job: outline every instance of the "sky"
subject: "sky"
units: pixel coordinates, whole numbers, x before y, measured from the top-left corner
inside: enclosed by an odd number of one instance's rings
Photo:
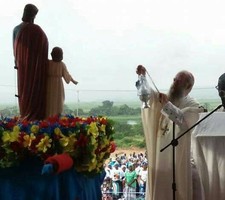
[[[100,91],[117,92],[132,91],[136,99],[135,84],[137,79],[136,68],[140,63],[145,66],[157,86],[161,90],[168,89],[176,73],[183,69],[191,71],[195,77],[195,88],[211,88],[215,86],[220,75],[225,72],[225,14],[224,10],[225,4],[224,0],[32,0],[28,1],[22,0],[0,1],[0,23],[1,27],[0,38],[0,91],[1,101],[11,102],[15,101],[14,95],[17,89],[17,80],[12,49],[12,29],[20,23],[24,6],[28,3],[33,3],[38,7],[39,11],[35,19],[35,23],[42,27],[48,38],[49,44],[49,59],[51,50],[55,46],[60,46],[64,52],[64,61],[71,75],[80,83],[76,86],[64,84],[66,92],[66,100],[72,99],[76,100],[78,94],[88,93],[90,99],[97,95],[103,95]],[[104,93],[104,98],[109,94]]]

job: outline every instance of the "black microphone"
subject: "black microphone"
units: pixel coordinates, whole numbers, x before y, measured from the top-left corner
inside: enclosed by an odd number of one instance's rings
[[[221,90],[219,92],[220,99],[221,97],[222,104],[225,110],[225,91]]]

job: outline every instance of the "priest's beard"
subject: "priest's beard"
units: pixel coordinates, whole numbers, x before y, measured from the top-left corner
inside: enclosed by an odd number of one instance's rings
[[[184,89],[182,88],[175,88],[172,86],[171,86],[168,94],[168,98],[170,102],[176,106],[179,106],[184,96]]]

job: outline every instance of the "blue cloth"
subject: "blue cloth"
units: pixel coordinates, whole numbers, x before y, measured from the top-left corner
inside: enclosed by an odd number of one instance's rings
[[[42,176],[44,174],[50,174],[54,173],[53,164],[45,164],[42,169],[42,174],[41,172]]]
[[[102,198],[101,186],[104,180],[106,173],[104,170],[103,172],[99,174],[94,177],[90,178],[91,177],[87,177],[81,174],[77,174],[76,176],[78,180],[80,187],[81,185],[82,190],[79,196],[78,197],[79,200],[101,200]]]
[[[56,175],[54,174],[46,174],[42,175],[42,169],[43,165],[42,161],[35,159],[28,159],[17,167],[8,168],[4,169],[0,169],[0,200],[65,200],[97,200],[101,199],[101,185],[105,176],[105,172],[102,173],[91,178],[86,177],[82,174],[78,173],[73,169],[68,170]]]

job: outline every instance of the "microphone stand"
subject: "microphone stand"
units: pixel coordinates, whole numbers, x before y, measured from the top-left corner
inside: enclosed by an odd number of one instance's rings
[[[172,152],[173,166],[173,180],[172,184],[173,196],[173,200],[177,199],[176,198],[176,189],[175,172],[176,167],[175,164],[175,148],[178,144],[178,140],[187,133],[199,124],[204,120],[210,116],[212,114],[223,106],[222,104],[218,106],[215,109],[209,113],[204,117],[192,126],[189,128],[184,132],[176,138],[175,137],[175,122],[173,122],[173,138],[171,142],[159,151],[162,152],[171,145],[173,148]]]
[[[175,170],[176,168],[175,163],[176,165],[175,160],[175,146],[179,145],[177,144],[179,143],[173,143],[172,146],[173,146],[172,153],[173,163],[172,161],[173,173],[173,178],[172,182],[173,180],[172,184],[173,196],[174,200],[175,200],[176,185],[175,176],[176,175]],[[176,125],[174,121],[173,124],[173,140],[171,141],[176,142],[177,142],[175,139],[175,127]]]

